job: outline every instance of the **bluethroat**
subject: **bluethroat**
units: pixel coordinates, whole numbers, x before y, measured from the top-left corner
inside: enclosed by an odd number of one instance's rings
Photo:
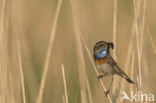
[[[106,92],[106,97],[109,92],[112,86],[112,85],[114,78],[114,74],[116,74],[127,80],[128,82],[134,84],[134,83],[128,76],[119,66],[110,54],[110,49],[114,49],[114,44],[112,42],[100,41],[96,43],[94,47],[93,52],[95,54],[93,54],[95,62],[96,68],[98,70],[99,74],[97,77],[99,79],[103,77],[108,75],[112,77],[110,86],[109,87],[107,91]]]

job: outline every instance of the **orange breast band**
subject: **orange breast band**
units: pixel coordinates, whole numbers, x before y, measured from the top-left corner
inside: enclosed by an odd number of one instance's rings
[[[99,65],[104,64],[106,62],[106,58],[100,60],[96,59],[95,58],[95,63]]]

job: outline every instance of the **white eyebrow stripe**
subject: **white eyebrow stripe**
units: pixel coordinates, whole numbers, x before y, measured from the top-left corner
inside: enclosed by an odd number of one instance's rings
[[[96,46],[104,45],[104,43],[99,43],[101,44],[97,44]]]

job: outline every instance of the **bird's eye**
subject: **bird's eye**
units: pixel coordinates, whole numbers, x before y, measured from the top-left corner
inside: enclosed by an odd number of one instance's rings
[[[95,48],[98,50],[101,48],[99,47]]]

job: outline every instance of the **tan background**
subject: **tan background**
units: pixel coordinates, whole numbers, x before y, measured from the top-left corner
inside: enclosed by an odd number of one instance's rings
[[[72,4],[74,9],[72,9],[70,0],[62,0],[62,4],[60,10],[60,14],[58,17],[58,21],[55,34],[51,48],[48,71],[45,79],[42,99],[42,103],[63,103],[64,88],[63,83],[61,67],[61,64],[64,64],[66,77],[67,88],[69,103],[90,103],[88,91],[87,90],[86,79],[88,80],[93,103],[109,103],[109,100],[105,96],[102,88],[96,79],[96,75],[82,40],[78,43],[78,37],[79,33],[75,32],[75,25],[82,34],[91,54],[92,54],[94,44],[100,40],[113,41],[113,20],[114,0],[73,0]],[[1,66],[0,70],[0,103],[23,103],[23,98],[21,82],[19,55],[20,55],[23,73],[25,93],[27,103],[34,103],[37,101],[41,83],[42,76],[46,59],[47,52],[50,47],[48,47],[51,35],[52,26],[54,22],[54,18],[56,11],[58,0],[12,0],[13,4],[10,0],[0,0],[1,37],[0,38],[1,43],[0,52],[0,62]],[[134,68],[133,79],[136,83],[139,71],[137,45],[137,39],[133,29],[134,13],[134,9],[133,0],[117,0],[117,21],[116,42],[115,46],[116,50],[117,62],[126,73],[131,77],[132,69],[132,59],[134,56]],[[141,85],[143,93],[152,93],[156,95],[155,81],[156,77],[155,68],[156,64],[156,51],[154,54],[154,46],[156,46],[156,11],[155,13],[156,5],[156,0],[146,0],[146,15],[145,17],[149,24],[145,23],[145,27],[143,32],[139,29],[139,34],[138,38],[141,42],[141,36],[143,36],[142,52],[141,59],[141,71],[142,85]],[[113,100],[120,103],[119,99],[123,93],[119,94],[119,91],[126,91],[130,96],[130,85],[124,79],[121,83],[121,78],[116,76],[110,95]],[[138,26],[142,27],[143,7],[143,0],[137,0],[142,2],[141,9],[138,13]],[[130,44],[132,44],[132,51],[130,51],[130,55],[129,64],[125,67]],[[17,44],[16,34],[18,34],[21,53],[18,51]],[[72,11],[73,11],[78,25],[74,24],[73,14]],[[104,84],[108,87],[109,82],[106,78]],[[154,45],[152,48],[152,42],[148,35],[152,36],[152,40],[154,41]],[[146,30],[150,26],[151,34]],[[84,93],[84,102],[82,96],[82,90]],[[133,86],[134,93],[136,89],[135,86]],[[82,52],[79,47],[82,46]],[[124,103],[129,101],[124,100]]]

